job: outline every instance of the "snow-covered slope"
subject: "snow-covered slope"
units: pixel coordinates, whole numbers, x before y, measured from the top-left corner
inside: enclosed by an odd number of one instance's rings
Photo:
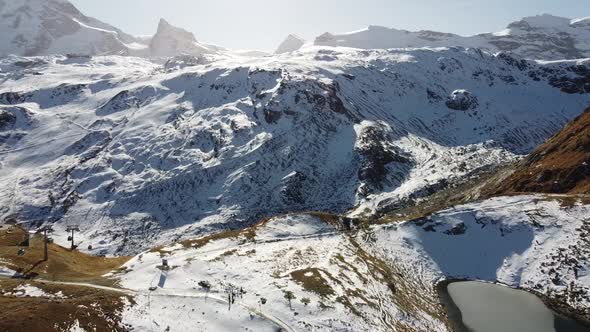
[[[147,47],[140,40],[128,35],[109,25],[84,15],[69,2],[65,0],[0,0],[0,55],[14,54],[19,55],[35,55],[58,54],[120,54],[141,53]]]
[[[366,252],[355,237],[342,234],[341,224],[310,215],[288,215],[275,218],[241,234],[220,234],[213,238],[189,241],[139,255],[125,265],[125,274],[120,275],[122,287],[141,291],[153,287],[158,288],[152,294],[135,297],[136,305],[130,305],[123,315],[123,322],[132,326],[149,326],[152,319],[162,326],[170,326],[171,330],[180,328],[183,323],[173,317],[188,316],[185,321],[199,319],[202,326],[215,326],[221,331],[231,331],[231,325],[240,323],[240,312],[246,307],[260,320],[258,312],[271,321],[282,323],[282,328],[287,331],[388,331],[402,329],[406,331],[447,331],[442,310],[438,303],[434,289],[424,285],[416,278],[401,279],[397,267],[389,267],[380,259]],[[194,313],[173,301],[158,300],[164,295],[211,297],[210,301],[217,299],[228,299],[228,293],[237,294],[234,305],[211,303],[218,311],[235,312],[230,319],[219,317],[208,312],[203,315],[200,310]],[[165,257],[171,269],[167,271],[158,270]],[[409,304],[410,293],[418,290],[423,293]],[[205,282],[211,286],[209,290],[200,286]],[[291,303],[284,297],[292,293]]]
[[[0,140],[0,217],[33,222],[81,223],[87,242],[97,250],[132,252],[158,242],[231,227],[243,227],[262,217],[284,212],[318,210],[343,212],[357,206],[358,213],[369,212],[407,197],[419,197],[479,168],[513,160],[516,154],[527,153],[587,107],[590,99],[582,78],[588,75],[588,64],[582,60],[540,64],[525,61],[503,54],[493,56],[476,50],[454,49],[366,51],[347,49],[313,48],[295,54],[261,58],[215,56],[163,66],[142,59],[129,57],[66,58],[6,58],[0,61],[2,87],[0,95],[2,125]]]
[[[260,322],[259,312],[272,322],[279,322],[284,329],[296,331],[450,331],[450,326],[436,290],[438,281],[452,279],[465,279],[498,282],[549,296],[553,301],[566,304],[581,318],[590,314],[589,247],[587,238],[590,234],[590,205],[575,205],[567,208],[542,196],[520,196],[495,198],[442,211],[428,218],[400,224],[374,226],[355,231],[355,224],[322,215],[289,215],[274,218],[251,229],[182,242],[138,255],[126,264],[124,273],[118,274],[123,287],[143,291],[155,286],[156,291],[135,298],[136,304],[128,306],[122,320],[133,326],[150,326],[153,320],[160,326],[169,326],[173,330],[183,327],[187,320],[197,320],[201,326],[215,326],[221,330],[230,330],[236,324],[244,324],[242,311],[248,307],[256,319],[249,324]],[[180,297],[211,298],[205,313],[191,311],[198,302],[191,306]],[[216,301],[228,298],[228,292],[237,294],[235,303],[228,310],[235,313],[232,320],[222,316],[229,306]],[[162,258],[167,259],[170,269],[161,271]],[[290,291],[292,295],[291,306],[285,297]]]
[[[545,14],[540,16],[528,17],[516,22],[509,24],[507,28],[499,32],[489,33],[466,37],[457,35],[432,31],[423,31],[413,32],[377,26],[371,26],[366,29],[344,34],[336,34],[326,33],[316,38],[315,45],[324,46],[337,46],[367,49],[392,48],[403,48],[453,46],[471,47],[484,49],[492,52],[509,51],[527,58],[549,60],[589,58],[590,54],[590,28],[589,19],[569,19]]]
[[[173,26],[163,19],[161,19],[156,33],[151,40],[150,45],[150,53],[152,56],[169,57],[183,55],[191,55],[196,56],[204,54],[219,52],[222,49],[216,46],[199,43],[192,33],[180,28]]]

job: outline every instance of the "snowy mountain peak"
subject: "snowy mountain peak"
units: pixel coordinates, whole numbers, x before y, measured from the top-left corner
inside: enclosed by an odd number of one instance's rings
[[[276,54],[280,54],[292,52],[297,50],[304,46],[306,42],[304,39],[294,34],[291,34],[287,36],[287,37],[279,46],[275,52]]]
[[[10,1],[0,0],[0,9],[2,12],[11,11],[18,9],[26,10],[27,9],[45,7],[49,7],[57,5],[61,6],[65,5],[66,7],[70,8],[70,12],[79,13],[79,12],[69,1],[65,0],[14,0]]]
[[[69,53],[84,54],[129,54],[129,48],[127,44],[138,42],[135,38],[126,34],[114,27],[93,18],[86,16],[67,0],[19,0],[17,1],[0,1],[0,10],[2,17],[0,21],[0,55],[14,54],[30,56],[34,55],[63,54]]]
[[[510,24],[514,24],[525,23],[534,28],[560,28],[567,27],[571,24],[572,20],[568,18],[561,17],[548,14],[539,15],[523,18],[521,21]]]
[[[197,42],[197,40],[193,33],[181,28],[173,26],[167,21],[162,17],[159,22],[157,31],[156,36],[164,34],[168,35],[175,38],[190,41]]]
[[[586,17],[584,18],[580,18],[571,20],[571,25],[574,27],[590,27],[590,17]]]
[[[369,25],[367,29],[370,31],[377,31],[375,32],[384,31],[393,31],[391,30],[397,31],[401,31],[401,30],[378,25]]]
[[[169,57],[180,55],[189,55],[196,56],[211,53],[216,53],[222,49],[216,46],[199,43],[193,33],[181,28],[172,25],[164,19],[160,19],[157,32],[152,39],[150,45],[150,53],[152,56]]]

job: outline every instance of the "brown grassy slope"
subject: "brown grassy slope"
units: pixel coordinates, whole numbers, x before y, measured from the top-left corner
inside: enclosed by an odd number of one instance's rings
[[[32,236],[30,242],[30,246],[26,248],[23,256],[18,256],[18,247],[10,246],[0,246],[0,258],[7,267],[17,271],[30,277],[34,277],[38,276],[45,279],[64,281],[81,281],[112,285],[112,281],[107,280],[101,276],[112,270],[117,269],[129,259],[129,257],[118,257],[112,258],[98,257],[85,254],[78,251],[73,251],[54,244],[49,244],[49,259],[45,263],[43,260],[43,238],[40,236]]]
[[[120,313],[123,309],[126,296],[112,292],[84,287],[51,285],[32,281],[14,280],[0,280],[0,311],[0,331],[46,332],[57,331],[68,331],[77,320],[80,327],[87,331],[124,331],[128,330],[121,323]],[[48,294],[54,294],[61,292],[66,298],[18,297],[14,295],[15,289],[21,284],[29,284],[39,288]]]
[[[570,194],[590,194],[590,107],[581,115],[571,122],[560,132],[549,139],[515,167],[514,172],[499,183],[486,190],[492,195],[531,192]]]
[[[0,225],[0,246],[17,246],[23,243],[29,237],[26,231],[20,227],[16,226],[6,225]]]

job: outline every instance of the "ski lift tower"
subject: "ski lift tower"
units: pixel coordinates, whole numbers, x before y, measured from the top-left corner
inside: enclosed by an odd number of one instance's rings
[[[49,242],[48,233],[53,233],[53,229],[51,225],[46,225],[48,226],[44,226],[39,229],[38,232],[43,232],[44,240],[43,238],[44,246],[44,261],[47,261],[48,259],[48,244]]]
[[[71,250],[73,250],[76,248],[74,240],[74,234],[77,230],[79,232],[80,230],[78,225],[68,225],[66,229],[67,232],[71,232],[71,235],[68,236],[68,241],[71,241]]]

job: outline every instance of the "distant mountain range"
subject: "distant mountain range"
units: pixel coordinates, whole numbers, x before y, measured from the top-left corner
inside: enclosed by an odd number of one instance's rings
[[[127,34],[115,27],[83,14],[67,0],[0,0],[0,55],[12,54],[28,56],[62,54],[156,56],[196,55],[231,52],[224,48],[199,42],[191,32],[175,27],[162,18],[153,37],[137,37]],[[317,37],[314,42],[307,42],[302,38],[292,34],[276,49],[277,54],[292,52],[307,46],[326,46],[371,49],[438,47],[465,47],[478,48],[492,52],[509,51],[526,58],[548,60],[590,58],[590,18],[574,19],[545,15],[529,17],[510,24],[502,31],[465,37],[454,34],[431,31],[414,32],[377,26],[371,26],[363,30],[340,34],[325,33]],[[244,56],[259,56],[268,54],[258,52],[232,52]]]
[[[296,40],[290,35],[276,53],[292,52],[306,45],[344,47],[367,49],[439,47],[451,47],[456,46],[478,48],[493,52],[505,51],[514,53],[526,58],[549,60],[589,58],[590,54],[590,18],[580,19],[571,19],[544,14],[539,16],[528,17],[516,22],[509,24],[507,28],[499,32],[482,34],[466,37],[453,34],[431,31],[420,31],[414,32],[377,26],[371,26],[366,29],[354,32],[339,34],[325,33],[316,38],[313,43]]]

